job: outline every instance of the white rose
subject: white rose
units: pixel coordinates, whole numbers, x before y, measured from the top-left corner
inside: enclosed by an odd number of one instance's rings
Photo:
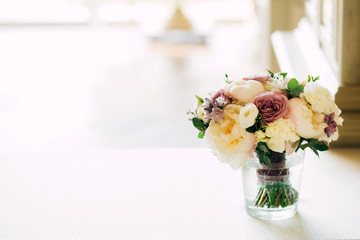
[[[259,82],[254,80],[237,80],[226,86],[224,90],[225,90],[227,96],[229,96],[232,98],[242,102],[245,104],[249,103],[253,101],[256,95],[266,90],[264,89],[263,84]]]
[[[240,109],[239,119],[240,123],[240,126],[243,128],[247,128],[255,124],[255,121],[257,116],[259,112],[256,106],[252,103],[248,103],[247,105]]]
[[[324,121],[325,115],[317,112],[313,112],[310,108],[308,103],[302,99],[298,98],[293,98],[288,101],[288,110],[289,108],[288,114],[283,118],[289,119],[295,124],[296,128],[296,133],[300,136],[304,138],[314,138],[318,136],[323,133],[327,125]]]
[[[215,154],[221,162],[225,162],[229,163],[232,168],[236,169],[242,166],[246,162],[248,158],[250,153],[254,150],[255,142],[255,138],[254,134],[248,133],[245,129],[240,126],[239,119],[239,114],[241,106],[232,104],[225,106],[224,110],[225,118],[220,123],[216,123],[213,121],[211,121],[209,126],[206,131],[204,139],[206,143],[210,146]]]
[[[323,87],[319,84],[315,82],[308,82],[304,88],[304,96],[307,102],[311,103],[311,107],[314,111],[326,114],[327,115],[335,111],[336,107],[336,106],[333,99],[332,100],[331,94],[327,89]]]

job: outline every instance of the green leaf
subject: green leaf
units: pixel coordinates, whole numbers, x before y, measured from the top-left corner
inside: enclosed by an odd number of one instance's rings
[[[329,149],[328,145],[324,142],[320,141],[316,139],[311,139],[301,138],[300,141],[298,148],[297,147],[296,152],[299,148],[304,150],[305,149],[308,147],[319,157],[319,155],[318,151],[325,151]],[[303,144],[301,143],[306,142],[308,143]]]
[[[204,100],[200,97],[196,95],[195,96],[197,99],[199,104],[203,104],[204,102]]]
[[[268,148],[264,145],[260,145],[259,148],[261,151],[268,153],[269,152]]]
[[[288,82],[287,87],[287,89],[281,89],[281,91],[285,92],[288,96],[289,94],[289,98],[299,97],[302,92],[303,92],[304,88],[304,86],[298,83],[298,81],[294,78],[293,78]]]
[[[281,89],[279,90],[285,93],[290,96],[291,91],[287,89]]]
[[[302,91],[298,90],[291,90],[285,89],[281,89],[281,91],[287,94],[287,96],[288,94],[290,99],[292,98],[299,97]]]
[[[311,149],[319,158],[319,154],[317,150],[311,147]]]
[[[270,166],[271,162],[270,158],[268,156],[264,156],[263,158],[263,162],[266,166]]]
[[[200,131],[205,131],[207,127],[201,119],[197,118],[193,118],[192,121],[193,124],[195,128],[196,128]]]
[[[300,84],[298,84],[295,88],[295,90],[300,90],[298,91],[303,92],[304,88],[304,86]]]
[[[274,73],[269,70],[268,68],[267,70],[271,77],[274,77]]]
[[[205,132],[199,132],[198,134],[198,138],[203,139],[205,135]]]
[[[319,80],[319,76],[315,77],[315,78],[309,75],[308,76],[308,82],[317,82],[315,81]]]
[[[303,150],[307,148],[307,147],[311,147],[312,146],[308,143],[306,144],[300,145],[299,148],[301,148]]]
[[[320,151],[325,151],[329,149],[329,148],[326,143],[323,142],[315,139],[313,139],[312,142],[312,146],[316,149]]]
[[[261,164],[264,164],[268,166],[271,164],[271,157],[273,153],[273,151],[269,149],[265,142],[260,142],[257,144],[256,151],[258,154],[259,160]]]
[[[255,133],[256,132],[256,128],[254,124],[253,126],[246,128],[246,131],[250,133]]]
[[[281,77],[282,75],[284,79],[286,77],[288,73],[280,73]]]
[[[227,74],[225,72],[225,82],[228,84],[230,84],[230,81]]]
[[[295,152],[297,152],[300,148],[301,145],[304,140],[305,139],[301,137],[299,141],[298,147],[296,148]]]
[[[293,78],[288,82],[287,87],[289,90],[295,90],[298,85],[298,81],[294,78]]]
[[[246,129],[247,132],[254,133],[259,130],[261,130],[264,126],[263,122],[259,114],[258,115],[257,117],[256,117],[254,125],[251,126],[247,128]]]

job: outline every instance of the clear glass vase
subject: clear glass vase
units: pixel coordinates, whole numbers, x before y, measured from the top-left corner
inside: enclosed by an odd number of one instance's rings
[[[244,190],[245,203],[248,214],[254,217],[266,220],[277,220],[289,218],[296,214],[303,167],[304,155],[304,151],[299,150],[299,151],[288,156],[284,153],[280,153],[272,157],[270,166],[265,166],[264,164],[260,164],[258,158],[249,158],[242,170],[242,174]]]

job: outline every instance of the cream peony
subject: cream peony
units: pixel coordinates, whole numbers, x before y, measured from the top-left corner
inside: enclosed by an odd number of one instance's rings
[[[289,113],[283,118],[289,119],[295,124],[296,128],[296,133],[300,136],[304,138],[315,138],[324,132],[324,129],[328,126],[324,121],[325,115],[317,112],[313,112],[310,108],[312,107],[304,100],[299,98],[293,98],[288,101]]]
[[[298,135],[295,132],[295,126],[292,122],[291,120],[281,118],[269,124],[268,125],[265,131],[265,133],[266,139],[264,140],[267,144],[270,149],[276,152],[280,152],[281,153],[285,150],[285,146],[286,142],[294,143],[300,139]],[[262,136],[259,134],[257,134],[258,137]]]
[[[225,118],[220,123],[216,123],[213,121],[211,121],[204,138],[205,142],[212,148],[215,154],[221,162],[225,162],[229,163],[232,168],[236,169],[240,167],[247,161],[249,154],[253,151],[255,143],[255,138],[254,134],[248,133],[245,129],[240,126],[239,115],[240,110],[241,106],[232,104],[225,106],[224,110]]]
[[[250,103],[248,103],[245,107],[241,108],[240,111],[239,117],[240,125],[242,128],[247,128],[255,124],[255,122],[256,118],[259,113],[259,111],[255,105],[256,104]]]
[[[316,112],[323,113],[327,115],[335,111],[336,106],[334,100],[333,100],[329,91],[316,82],[308,82],[304,88],[304,96],[307,102],[311,103],[311,108]]]
[[[224,90],[225,90],[227,96],[230,96],[232,99],[237,100],[245,104],[249,103],[253,101],[256,95],[266,90],[264,89],[263,84],[255,80],[237,80],[227,85]]]

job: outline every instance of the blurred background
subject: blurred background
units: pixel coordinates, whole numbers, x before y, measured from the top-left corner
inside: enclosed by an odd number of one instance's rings
[[[267,69],[291,71],[301,70],[308,73],[311,65],[316,74],[320,70],[334,79],[335,85],[339,83],[341,76],[338,64],[340,58],[345,59],[338,47],[339,38],[342,34],[339,11],[346,7],[339,7],[339,0],[131,0],[0,0],[0,145],[2,150],[38,150],[104,148],[173,147],[194,147],[203,145],[186,114],[196,103],[195,94],[205,97],[209,92],[224,85],[224,73],[228,74],[231,79],[238,79],[246,75],[263,72]],[[316,59],[325,59],[312,48],[310,33],[279,34],[270,39],[271,34],[277,30],[294,30],[302,17],[307,17],[314,33],[316,46],[321,46],[328,63]],[[358,144],[359,140],[353,128],[348,131],[350,135],[349,142]],[[353,105],[357,105],[355,100],[349,100]],[[356,78],[343,77],[349,81]],[[307,65],[304,55],[309,57]],[[273,54],[273,46],[277,54]]]
[[[192,1],[148,0],[120,0],[114,1],[94,0],[0,0],[0,145],[2,149],[22,150],[37,149],[100,148],[169,147],[188,147],[201,146],[203,142],[196,138],[197,132],[185,113],[196,104],[195,94],[204,96],[209,92],[224,85],[224,72],[234,79],[258,72],[264,72],[267,66],[266,60],[263,56],[259,20],[256,15],[256,6],[252,0],[196,0]]]

